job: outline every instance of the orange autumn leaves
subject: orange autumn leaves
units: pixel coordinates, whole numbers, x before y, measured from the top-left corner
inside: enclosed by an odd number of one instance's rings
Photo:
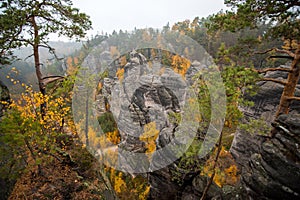
[[[173,57],[172,55],[172,59],[171,66],[175,72],[183,76],[184,78],[187,71],[191,65],[191,62],[187,59],[178,55],[174,55]]]
[[[67,124],[69,127],[73,127],[73,124],[71,120],[65,120],[68,118],[71,108],[67,104],[71,99],[60,97],[53,97],[50,95],[44,95],[39,92],[34,92],[32,88],[24,85],[25,89],[25,93],[20,94],[20,99],[16,101],[11,101],[10,108],[18,110],[23,121],[24,125],[33,126],[33,123],[29,122],[38,122],[42,130],[53,131],[58,131],[64,124],[62,123],[69,123]],[[45,103],[47,106],[45,110],[44,117],[40,111],[40,106]]]
[[[112,168],[107,168],[105,169],[109,177],[111,182],[114,189],[117,194],[117,195],[120,200],[135,199],[143,200],[147,199],[150,189],[150,187],[147,182],[147,179],[143,177],[140,175],[133,177],[128,174],[118,171]]]
[[[67,74],[72,75],[73,75],[77,72],[79,63],[79,59],[77,57],[73,57],[69,56],[66,60],[67,66]]]
[[[119,68],[116,73],[116,75],[118,78],[121,83],[124,78],[124,68]]]
[[[239,179],[239,172],[237,167],[235,164],[234,160],[231,155],[229,151],[228,151],[224,149],[226,148],[222,147],[219,157],[218,161],[217,162],[216,173],[213,180],[219,187],[221,187],[225,185],[235,185]],[[201,173],[201,175],[207,175],[207,176],[211,177],[213,170],[214,161],[213,160],[214,156],[211,156],[210,158],[205,164]],[[214,151],[213,155],[216,153]]]
[[[147,155],[150,160],[152,156],[152,154],[156,149],[156,144],[155,142],[159,134],[159,130],[156,129],[156,123],[154,122],[150,122],[144,126],[144,133],[138,138],[142,141],[145,142],[146,152]]]
[[[190,60],[178,55],[174,55],[170,57],[168,57],[169,63],[170,61],[170,66],[174,71],[174,72],[179,74],[184,78],[187,71],[190,68],[191,64]],[[122,56],[120,59],[120,64],[121,68],[118,68],[116,74],[116,75],[121,82],[124,78],[124,66],[126,65],[127,61],[125,56]],[[152,62],[148,62],[149,66],[152,67]],[[162,69],[164,69],[163,67]]]

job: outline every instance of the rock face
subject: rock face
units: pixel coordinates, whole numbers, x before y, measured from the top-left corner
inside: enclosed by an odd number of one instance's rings
[[[163,67],[159,60],[153,60],[151,66],[146,62],[146,58],[142,55],[135,52],[131,52],[129,61],[123,68],[124,72],[121,76],[115,77],[120,69],[119,65],[109,67],[109,76],[103,79],[103,87],[101,93],[96,96],[97,108],[95,112],[100,114],[105,111],[104,101],[110,104],[110,109],[118,125],[121,141],[118,146],[118,151],[124,150],[135,153],[144,153],[147,149],[144,142],[139,139],[143,132],[145,125],[155,122],[155,128],[159,133],[155,141],[156,150],[151,163],[143,163],[145,159],[142,156],[138,164],[119,153],[119,157],[126,170],[137,170],[137,166],[144,171],[148,171],[147,176],[151,187],[150,192],[149,199],[158,199],[162,200],[177,199],[182,199],[191,200],[200,198],[204,189],[207,184],[208,178],[200,175],[200,171],[186,170],[180,168],[178,161],[173,160],[170,164],[160,167],[161,163],[153,161],[156,159],[165,161],[175,156],[170,152],[169,156],[161,155],[159,150],[172,143],[181,142],[174,139],[175,132],[178,131],[178,122],[172,118],[178,116],[182,119],[187,99],[191,97],[188,91],[188,84],[192,84],[192,78],[201,68],[206,67],[198,62],[194,62],[188,70],[184,79],[170,67]],[[209,198],[221,196],[221,189],[213,183],[208,193]],[[181,183],[173,178],[175,172]],[[206,158],[198,162],[205,163]],[[183,135],[181,139],[185,139]],[[188,126],[190,131],[192,129]]]
[[[179,170],[175,165],[171,165],[160,170],[150,173],[149,178],[149,182],[151,186],[150,195],[148,199],[153,200],[166,200],[173,199],[192,200],[196,200],[200,199],[209,179],[210,178],[199,175],[199,173],[192,173],[186,174],[182,173],[182,177],[183,183],[179,184],[172,180],[172,172],[171,174],[170,169]],[[221,199],[222,195],[222,190],[216,184],[212,183],[208,192],[207,197],[209,199]]]
[[[280,84],[272,82],[266,81],[260,81],[262,82],[258,82],[258,85],[259,89],[256,95],[252,97],[246,97],[250,100],[254,102],[255,106],[246,108],[241,108],[245,115],[251,118],[261,118],[270,123],[274,120],[274,117],[277,109],[278,103],[279,105],[281,95],[284,87]],[[286,72],[274,71],[276,72],[270,72],[266,73],[265,77],[268,78],[280,79],[284,79],[288,76]],[[294,101],[291,106],[291,110],[298,111],[300,110],[300,103],[295,101]],[[300,96],[300,88],[297,88],[295,94],[296,96]],[[281,66],[282,68],[287,67],[285,66]]]
[[[116,73],[120,70],[119,66],[109,68],[109,77],[104,79],[102,94],[96,98],[96,102],[108,102],[111,110],[117,122],[121,138],[118,148],[135,153],[145,153],[146,149],[144,142],[139,139],[143,131],[143,127],[150,122],[155,122],[159,135],[155,141],[157,150],[165,147],[174,137],[174,133],[178,125],[169,121],[170,114],[180,114],[186,99],[186,84],[179,75],[169,68],[162,69],[161,65],[157,62],[153,62],[153,66],[149,67],[143,56],[133,52],[121,76],[116,77]],[[300,198],[300,166],[299,162],[300,158],[300,122],[299,116],[293,112],[289,115],[283,115],[278,119],[275,137],[272,138],[238,132],[232,145],[231,151],[241,170],[241,183],[237,188],[221,189],[213,183],[208,193],[208,199],[296,199]],[[141,167],[146,167],[144,171],[151,171],[147,174],[151,187],[149,199],[191,199],[199,199],[207,183],[207,177],[200,176],[198,171],[185,171],[179,167],[178,160],[163,168],[152,171],[151,165],[140,162]],[[249,98],[256,104],[253,108],[244,108],[244,113],[249,117],[259,118],[261,116],[268,122],[273,121],[273,117],[280,99],[280,95],[283,89],[281,85],[270,82],[259,82],[260,89],[257,95]],[[193,71],[197,71],[199,66],[195,62],[190,68],[186,75],[188,84],[193,75]],[[279,78],[285,75],[280,73],[270,72],[265,77]],[[126,169],[130,169],[138,164],[133,162],[127,164]],[[300,108],[299,104],[293,103],[292,108],[295,112]],[[181,181],[179,185],[174,179],[174,170]],[[105,110],[105,106],[98,106],[97,112],[101,113]],[[120,160],[128,161],[127,157],[121,157]],[[204,164],[205,160],[199,161]],[[297,89],[296,95],[300,93]]]
[[[281,115],[273,125],[275,126],[275,134],[272,138],[260,136],[255,136],[242,132],[237,133],[231,148],[232,154],[241,169],[241,185],[245,188],[250,199],[300,199],[300,145],[300,114],[290,114],[288,115]]]
[[[6,180],[0,178],[0,199],[4,199],[8,197],[9,193],[11,190],[14,184],[14,181]],[[10,99],[8,88],[0,81],[0,101],[3,101],[8,102]],[[3,116],[3,110],[5,109],[5,105],[4,105],[0,103],[0,117]],[[2,164],[4,161],[5,163],[5,158],[9,157],[11,155],[4,155],[6,156],[1,156],[2,159],[0,161],[0,168]],[[4,145],[5,144],[1,144],[0,142],[0,145]]]
[[[0,101],[4,101],[8,102],[10,98],[8,88],[3,84],[1,80],[0,81]],[[5,106],[4,105],[0,103],[0,116],[4,115],[3,114],[3,110]]]

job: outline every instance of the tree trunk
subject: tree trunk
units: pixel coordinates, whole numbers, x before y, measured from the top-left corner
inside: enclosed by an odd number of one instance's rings
[[[213,168],[213,172],[210,178],[207,183],[206,187],[205,187],[201,197],[200,200],[205,200],[207,197],[208,192],[210,187],[213,182],[214,176],[215,178],[217,164],[220,154],[222,147],[222,142],[223,134],[221,131],[220,135],[217,148],[217,152],[214,160]]]
[[[86,147],[89,147],[89,138],[88,134],[89,128],[89,89],[87,88],[86,100],[85,104],[86,103],[85,107],[86,111],[85,127],[85,131],[86,143]]]
[[[287,82],[285,85],[280,101],[280,102],[276,115],[277,118],[280,114],[286,114],[289,112],[289,108],[291,103],[291,99],[288,98],[293,97],[294,97],[297,84],[299,80],[300,74],[300,43],[298,43],[298,46],[295,52],[295,55],[290,68],[291,70],[288,75]]]
[[[40,66],[41,66],[39,55],[39,43],[40,45],[39,36],[39,28],[36,23],[34,15],[33,17],[32,15],[31,20],[32,24],[34,28],[34,39],[33,48],[34,62],[36,71],[36,75],[38,80],[39,89],[42,95],[44,96],[46,93],[46,92],[42,79],[43,78],[42,75]],[[42,103],[41,106],[41,111],[42,117],[45,115],[46,103]]]

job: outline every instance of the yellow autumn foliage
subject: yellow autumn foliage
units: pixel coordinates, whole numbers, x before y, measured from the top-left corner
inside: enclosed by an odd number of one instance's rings
[[[122,79],[123,81],[124,75],[124,68],[119,68],[116,73],[116,75],[121,83]]]
[[[224,186],[225,185],[235,185],[239,179],[239,174],[237,166],[235,164],[234,160],[231,155],[230,152],[226,151],[224,147],[222,146],[219,157],[216,169],[216,172],[213,181],[220,187]],[[213,160],[215,156],[216,151],[206,163],[202,170],[201,175],[206,175],[210,177],[212,176],[213,170],[214,161]]]
[[[134,199],[139,200],[146,200],[148,196],[150,189],[150,187],[147,182],[147,179],[139,175],[133,177],[130,175],[116,170],[112,168],[106,167],[105,170],[107,173],[109,177],[113,187],[116,192],[119,199],[122,200]]]
[[[31,87],[25,86],[25,93],[22,93],[20,99],[17,101],[12,101],[9,107],[16,109],[20,112],[20,116],[24,119],[24,124],[29,120],[38,121],[41,126],[43,130],[57,131],[65,125],[62,123],[66,123],[72,127],[73,127],[72,121],[66,120],[71,108],[67,106],[67,102],[71,100],[61,97],[53,97],[49,95],[44,95],[39,92],[34,92]],[[40,106],[45,103],[46,105],[44,117],[40,111]]]
[[[110,49],[110,53],[112,58],[115,59],[119,57],[120,55],[119,51],[116,46],[111,46]]]
[[[281,47],[286,50],[296,49],[298,44],[297,40],[286,39],[282,42],[284,42],[284,45]]]
[[[126,56],[122,56],[120,59],[120,66],[123,67],[127,64],[127,61]]]
[[[178,55],[174,55],[172,58],[171,66],[175,72],[183,76],[184,77],[187,71],[191,65],[191,62],[189,60]]]
[[[142,141],[145,142],[146,152],[150,160],[152,154],[156,149],[156,144],[155,142],[159,134],[159,130],[156,129],[156,123],[154,122],[150,122],[144,126],[144,133],[138,138]]]
[[[110,132],[106,133],[107,139],[112,143],[116,145],[120,143],[121,138],[120,137],[119,131],[117,129],[112,132]]]

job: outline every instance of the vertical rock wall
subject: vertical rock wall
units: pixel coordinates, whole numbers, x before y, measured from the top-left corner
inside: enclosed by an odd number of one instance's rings
[[[300,114],[290,114],[288,115],[281,115],[274,124],[275,128],[275,137],[255,136],[242,132],[237,133],[231,148],[231,151],[241,170],[241,180],[242,186],[246,189],[249,199],[300,199]]]

